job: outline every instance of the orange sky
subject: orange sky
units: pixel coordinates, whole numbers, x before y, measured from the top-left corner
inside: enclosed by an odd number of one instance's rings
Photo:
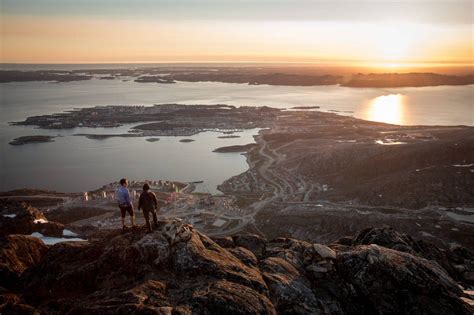
[[[172,11],[178,16],[150,16],[143,13],[125,14],[106,14],[106,7],[102,15],[83,12],[79,14],[68,14],[67,9],[51,14],[37,10],[28,11],[28,0],[22,0],[24,7],[15,7],[12,0],[6,0],[6,7],[2,12],[2,37],[1,62],[6,63],[66,63],[212,61],[305,62],[324,62],[396,66],[412,63],[473,64],[473,20],[423,18],[416,15],[406,20],[398,15],[391,16],[389,11],[382,19],[374,13],[371,18],[338,18],[335,12],[333,18],[304,17],[299,19],[293,18],[256,16],[248,19],[238,16],[223,20],[217,13],[210,17],[202,18],[191,14],[183,16],[188,11]]]

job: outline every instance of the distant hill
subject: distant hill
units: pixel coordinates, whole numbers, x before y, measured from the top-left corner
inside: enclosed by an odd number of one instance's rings
[[[474,75],[459,76],[449,75],[443,75],[432,73],[408,73],[400,74],[396,73],[376,74],[372,73],[370,74],[361,74],[353,75],[349,81],[344,83],[343,86],[354,87],[416,87],[429,86],[452,85],[465,85],[474,84]]]
[[[399,87],[414,87],[448,85],[465,85],[474,84],[474,75],[451,75],[431,73],[383,73],[357,74],[346,76],[338,74],[329,74],[312,71],[302,72],[290,67],[274,69],[275,68],[255,67],[229,68],[227,67],[213,68],[200,67],[199,68],[178,68],[118,69],[55,71],[51,70],[32,71],[0,70],[0,83],[15,82],[38,81],[65,82],[95,79],[120,80],[133,78],[136,83],[153,83],[170,84],[178,81],[193,82],[218,82],[257,85],[307,86],[340,85],[351,87],[372,87],[376,88]]]

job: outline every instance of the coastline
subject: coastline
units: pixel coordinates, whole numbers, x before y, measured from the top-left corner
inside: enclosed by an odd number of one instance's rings
[[[227,179],[217,187],[224,195],[215,197],[226,201],[227,206],[215,221],[224,220],[224,226],[206,225],[199,227],[212,235],[221,236],[244,231],[250,231],[269,236],[285,235],[322,241],[339,237],[348,232],[363,228],[369,224],[388,224],[396,219],[401,224],[397,228],[405,232],[418,235],[446,246],[446,241],[450,239],[469,247],[474,245],[465,239],[473,214],[469,212],[474,196],[471,188],[474,166],[470,161],[465,161],[468,152],[474,152],[473,127],[451,126],[400,126],[367,121],[331,113],[316,111],[285,111],[269,108],[248,108],[240,109],[232,108],[218,112],[228,119],[240,121],[234,128],[241,129],[248,123],[243,118],[250,119],[262,129],[254,138],[257,142],[249,146],[235,146],[246,158],[248,170]],[[219,107],[206,106],[186,111],[190,106],[176,105],[169,106],[164,108],[177,110],[179,115],[167,114],[167,127],[185,128],[192,125],[206,130],[207,120],[203,118],[188,120],[186,115],[197,117],[208,111],[213,111]],[[193,208],[202,194],[184,193],[183,204],[169,213],[194,222],[207,212],[197,211]],[[375,154],[384,164],[366,163]],[[448,184],[441,191],[435,186],[429,185],[441,181]],[[424,161],[416,156],[430,156],[431,160]],[[74,113],[63,114],[61,119],[65,119]],[[390,183],[385,182],[383,178],[390,178]],[[412,183],[403,181],[408,177]],[[263,110],[264,115],[255,115]],[[234,116],[235,109],[239,114]]]

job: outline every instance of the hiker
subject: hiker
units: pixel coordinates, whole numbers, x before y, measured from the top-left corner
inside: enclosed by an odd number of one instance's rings
[[[152,230],[149,216],[150,212],[153,216],[154,228],[157,228],[158,223],[157,222],[157,215],[156,211],[158,210],[158,203],[156,195],[150,191],[150,186],[146,182],[143,186],[143,191],[139,198],[138,210],[142,209],[148,231],[149,232],[153,231]]]
[[[116,195],[119,207],[121,211],[122,222],[122,226],[123,230],[127,229],[125,222],[125,217],[127,212],[129,213],[131,221],[132,228],[136,227],[135,222],[135,217],[132,203],[130,198],[130,194],[128,188],[128,180],[124,178],[120,180],[120,187],[116,190]]]

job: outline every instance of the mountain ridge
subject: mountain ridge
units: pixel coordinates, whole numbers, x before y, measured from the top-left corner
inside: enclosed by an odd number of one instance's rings
[[[364,229],[352,237],[345,237],[328,245],[319,244],[288,238],[266,239],[258,235],[248,234],[211,238],[179,220],[162,221],[153,233],[147,234],[144,228],[125,231],[117,230],[96,230],[85,242],[63,242],[49,247],[35,237],[16,234],[1,235],[0,266],[1,279],[10,279],[2,283],[0,293],[0,311],[6,313],[35,314],[222,314],[365,314],[398,313],[439,314],[445,313],[471,314],[473,310],[469,292],[462,289],[474,285],[474,254],[465,248],[457,246],[448,249],[441,249],[424,241],[417,241],[388,227],[375,227]]]

